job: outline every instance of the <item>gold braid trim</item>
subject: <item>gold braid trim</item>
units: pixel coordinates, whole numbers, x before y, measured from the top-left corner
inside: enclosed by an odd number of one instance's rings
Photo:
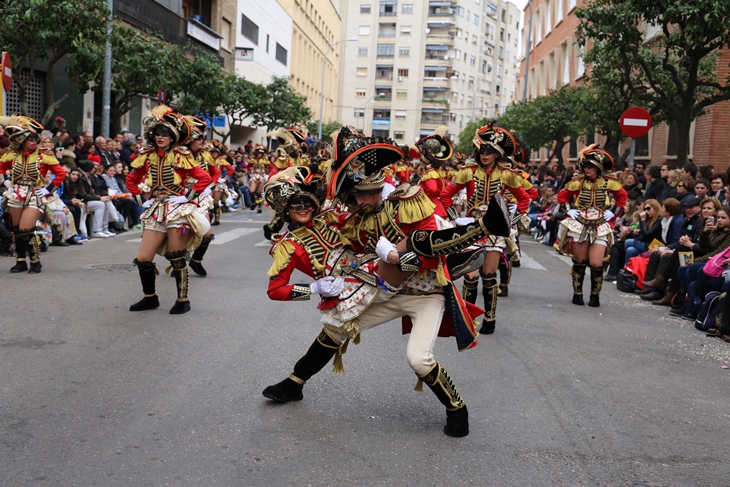
[[[422,175],[421,181],[425,181],[434,179],[438,179],[441,177],[437,171],[433,169],[429,169],[431,170],[426,171],[423,176]]]
[[[273,262],[268,272],[269,277],[273,277],[279,274],[283,269],[287,267],[291,259],[291,255],[293,254],[295,249],[293,244],[287,240],[282,240],[275,245],[270,252],[273,258]]]
[[[426,219],[432,215],[436,207],[429,197],[422,190],[412,198],[400,200],[398,204],[397,214],[399,223],[411,224]]]
[[[198,163],[190,152],[184,152],[176,148],[173,152],[176,157],[174,167],[189,170],[199,165]]]
[[[473,180],[473,171],[468,168],[463,168],[453,172],[453,179],[454,183],[459,184],[467,184],[468,182]]]

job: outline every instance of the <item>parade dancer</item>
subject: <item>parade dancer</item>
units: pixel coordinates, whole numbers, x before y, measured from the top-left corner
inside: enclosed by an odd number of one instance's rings
[[[65,181],[66,173],[52,153],[38,150],[40,134],[44,127],[32,118],[22,116],[0,117],[0,123],[5,129],[5,134],[10,142],[10,148],[0,159],[0,175],[10,170],[11,178],[4,182],[7,189],[5,196],[13,224],[13,238],[16,256],[16,264],[10,269],[10,273],[18,273],[27,271],[31,274],[41,273],[40,250],[40,238],[35,234],[37,221],[41,218],[53,192]],[[44,179],[49,170],[56,176],[50,184],[45,185]],[[26,259],[30,258],[30,267]]]
[[[148,145],[131,164],[132,170],[127,177],[127,187],[146,210],[141,217],[143,225],[142,241],[134,263],[138,268],[144,294],[143,299],[130,306],[130,311],[141,311],[159,307],[159,300],[155,289],[156,267],[153,261],[155,253],[165,256],[170,262],[177,285],[177,299],[169,314],[180,314],[189,312],[187,252],[196,249],[209,229],[209,224],[199,211],[195,202],[198,197],[210,194],[211,176],[198,165],[189,149],[183,146],[188,140],[191,130],[189,123],[165,104],[154,108],[145,121],[144,134]],[[198,180],[189,191],[184,185],[188,177]]]
[[[513,155],[517,146],[514,136],[506,129],[490,124],[478,129],[473,140],[474,158],[478,163],[472,170],[471,176],[467,174],[468,183],[455,183],[445,189],[442,195],[442,201],[450,207],[453,196],[463,189],[467,188],[467,217],[481,216],[488,208],[491,197],[506,191],[516,199],[516,210],[520,215],[527,214],[530,198],[521,185],[519,175],[509,169],[501,169],[498,164],[499,159]],[[479,242],[486,250],[485,262],[478,273],[466,274],[463,285],[463,295],[465,300],[471,303],[476,302],[479,277],[481,277],[484,301],[486,310],[480,331],[481,335],[494,333],[496,322],[496,313],[499,290],[496,273],[504,251],[508,247],[505,238],[492,235]]]
[[[465,404],[442,365],[433,359],[432,348],[443,322],[444,332],[455,333],[460,350],[476,346],[473,318],[482,310],[466,305],[449,281],[441,258],[432,258],[425,255],[446,255],[452,250],[444,235],[429,238],[437,228],[433,216],[433,205],[418,187],[402,186],[384,202],[381,195],[384,179],[381,169],[393,162],[391,157],[397,150],[393,144],[370,143],[346,126],[338,134],[332,171],[328,187],[330,196],[349,203],[356,213],[340,217],[339,222],[343,235],[357,253],[376,252],[382,261],[402,264],[404,257],[391,242],[404,239],[411,234],[411,251],[424,256],[412,271],[425,271],[420,275],[416,272],[405,280],[400,291],[386,302],[374,302],[359,314],[356,321],[339,326],[325,320],[325,330],[295,367],[295,373],[279,383],[268,387],[264,392],[265,396],[280,402],[302,399],[303,384],[333,357],[343,342],[359,336],[362,331],[399,317],[404,317],[404,332],[410,332],[406,358],[420,379],[417,388],[425,381],[448,410],[445,433],[452,436],[465,436],[468,432],[468,414]],[[479,237],[473,234],[475,227],[465,227],[463,237],[457,243],[466,246]],[[308,299],[310,288],[299,287],[303,299]],[[503,215],[501,233],[509,231]],[[442,315],[446,306],[450,312],[448,316]]]
[[[561,250],[565,253],[573,253],[573,265],[571,269],[573,288],[573,296],[572,303],[576,305],[584,305],[583,292],[583,283],[586,271],[586,266],[590,266],[591,282],[591,291],[588,305],[592,307],[600,306],[599,296],[603,281],[603,261],[613,241],[613,230],[609,223],[615,215],[610,211],[610,193],[614,196],[617,207],[623,207],[629,196],[619,181],[612,177],[604,175],[604,171],[610,171],[614,164],[612,156],[600,148],[597,144],[586,146],[579,154],[579,167],[583,175],[568,182],[563,189],[558,192],[558,203],[567,205],[575,196],[575,208],[567,211],[567,217],[560,222],[567,232],[560,242]]]
[[[249,164],[249,185],[252,203],[251,210],[255,210],[258,205],[258,213],[262,213],[263,200],[262,193],[264,185],[267,179],[267,172],[271,163],[265,158],[266,150],[263,146],[259,146],[254,149],[254,158]],[[275,173],[273,166],[270,170]]]

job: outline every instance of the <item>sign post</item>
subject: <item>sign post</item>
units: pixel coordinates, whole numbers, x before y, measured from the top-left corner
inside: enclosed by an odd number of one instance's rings
[[[5,116],[7,115],[7,93],[12,89],[12,62],[9,53],[3,51],[0,62],[0,77],[2,81],[2,95],[0,98],[0,115]]]
[[[624,135],[632,138],[630,153],[629,166],[630,171],[634,171],[634,163],[636,144],[636,138],[640,138],[647,134],[652,126],[652,118],[650,113],[642,107],[635,107],[629,108],[623,112],[619,120],[620,127]]]

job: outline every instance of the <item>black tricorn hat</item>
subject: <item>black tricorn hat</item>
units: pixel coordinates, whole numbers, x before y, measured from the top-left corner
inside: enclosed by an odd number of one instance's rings
[[[592,165],[600,171],[611,171],[614,166],[614,161],[612,156],[597,144],[592,144],[582,149],[579,153],[579,163],[581,168],[583,169],[588,165]]]
[[[517,143],[514,136],[506,129],[496,125],[491,121],[489,124],[478,129],[473,140],[474,147],[478,150],[485,145],[489,146],[498,152],[503,156],[509,157],[513,155],[517,147]]]

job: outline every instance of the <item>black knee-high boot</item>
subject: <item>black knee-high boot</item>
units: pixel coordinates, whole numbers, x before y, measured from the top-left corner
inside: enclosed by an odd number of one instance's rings
[[[189,263],[189,267],[198,275],[202,277],[207,277],[207,272],[202,265],[202,261],[205,254],[211,241],[214,240],[214,236],[212,233],[210,237],[204,237],[199,245],[194,252]]]
[[[491,334],[495,332],[496,318],[497,300],[499,287],[497,281],[496,273],[492,273],[485,275],[480,274],[482,280],[485,314],[479,334]]]
[[[303,386],[310,378],[321,370],[332,358],[337,352],[341,345],[335,341],[323,330],[316,339],[303,357],[298,360],[294,367],[294,371],[285,379],[277,384],[268,386],[263,392],[264,396],[277,402],[285,402],[301,400],[303,397]]]
[[[35,234],[35,229],[31,229],[26,231],[28,243],[27,246],[27,252],[30,263],[28,272],[31,274],[36,274],[41,272],[42,266],[40,262],[40,255],[41,251],[40,246],[40,237]]]
[[[257,213],[262,213],[262,211],[264,200],[261,193],[256,193],[255,198],[256,196],[256,204],[258,207]]]
[[[465,275],[462,287],[462,296],[465,301],[472,304],[476,304],[478,289],[479,278],[477,277],[471,278]]]
[[[187,312],[191,309],[188,297],[189,272],[185,253],[184,249],[179,251],[168,252],[165,256],[170,262],[173,269],[175,280],[176,280],[178,297],[174,305],[170,310],[170,314],[182,314]]]
[[[222,212],[221,211],[220,204],[216,203],[214,204],[213,213],[213,221],[211,222],[211,226],[220,225],[220,216]]]
[[[143,290],[144,295],[143,299],[130,306],[129,311],[140,311],[152,309],[159,307],[159,300],[155,288],[156,276],[158,272],[156,266],[153,262],[144,262],[134,259],[133,263],[137,266]]]
[[[428,385],[442,404],[446,407],[447,419],[447,423],[444,429],[444,433],[450,436],[457,437],[462,437],[468,435],[469,431],[468,426],[468,411],[464,401],[461,397],[449,375],[440,363],[436,362],[427,374],[423,375],[417,375],[419,379]],[[421,390],[418,384],[416,390]]]
[[[500,290],[499,297],[508,297],[508,287],[510,283],[511,279],[512,269],[512,263],[507,261],[506,263],[504,259],[500,259],[499,264],[499,277],[500,282],[499,286]]]
[[[599,295],[601,291],[603,282],[603,268],[601,267],[595,268],[590,266],[591,276],[591,294],[590,294],[588,306],[593,307],[600,307]]]
[[[570,272],[572,277],[573,295],[572,303],[576,305],[584,305],[583,292],[583,285],[587,263],[579,263],[573,260],[573,265]]]
[[[13,229],[13,240],[15,248],[16,259],[16,263],[10,270],[11,273],[18,273],[28,271],[28,267],[26,257],[27,255],[28,239],[26,234],[20,232],[19,227],[15,226]]]

